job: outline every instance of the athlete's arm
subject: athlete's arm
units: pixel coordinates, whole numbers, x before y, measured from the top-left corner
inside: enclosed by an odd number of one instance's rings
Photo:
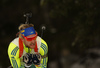
[[[20,63],[19,53],[19,49],[16,45],[11,42],[8,48],[8,54],[11,64],[13,67],[14,68],[20,68],[21,64]]]
[[[47,55],[48,51],[48,47],[46,42],[42,39],[41,40],[41,44],[39,53],[43,56]],[[46,58],[42,58],[41,63],[41,68],[43,67],[44,68],[48,67],[47,66],[48,57],[44,57]]]

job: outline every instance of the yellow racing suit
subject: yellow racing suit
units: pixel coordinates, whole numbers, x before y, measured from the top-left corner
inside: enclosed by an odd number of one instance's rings
[[[18,42],[19,38],[15,38],[12,42],[10,42],[8,49],[8,54],[11,64],[13,67],[14,68],[26,68],[24,67],[25,63],[23,61],[23,55],[26,53],[35,53],[34,49],[31,49],[25,46],[23,42],[23,53],[21,57],[19,57],[19,40]],[[42,56],[47,55],[48,51],[48,47],[46,42],[41,38],[40,38],[38,35],[36,40],[37,42],[38,53],[42,54],[40,55]],[[41,65],[39,66],[35,66],[33,63],[32,66],[29,68],[47,68],[48,57],[45,57],[41,59]],[[29,50],[30,50],[30,51],[29,52]]]

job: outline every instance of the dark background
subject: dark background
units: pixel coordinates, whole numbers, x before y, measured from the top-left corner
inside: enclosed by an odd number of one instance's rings
[[[34,26],[40,37],[41,35],[41,26],[44,25],[46,26],[46,30],[44,31],[43,38],[48,44],[49,50],[48,54],[49,58],[48,65],[49,67],[49,63],[53,61],[57,61],[61,66],[61,64],[59,60],[61,56],[70,54],[74,54],[79,56],[83,56],[84,53],[87,49],[92,48],[99,48],[100,42],[100,4],[100,0],[0,0],[0,47],[0,68],[7,68],[10,64],[7,52],[7,49],[10,42],[16,37],[16,33],[18,32],[18,28],[20,24],[25,23],[25,19],[23,16],[24,13],[31,12],[32,14],[32,16],[29,20],[30,23],[34,24]],[[56,67],[51,67],[54,68]],[[61,68],[63,68],[62,66]]]

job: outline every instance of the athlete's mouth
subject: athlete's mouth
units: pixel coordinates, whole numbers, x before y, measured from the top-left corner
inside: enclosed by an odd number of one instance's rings
[[[35,44],[33,43],[31,44],[29,45],[31,46],[35,46]]]

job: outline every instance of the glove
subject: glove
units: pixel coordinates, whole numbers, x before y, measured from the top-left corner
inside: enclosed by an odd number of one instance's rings
[[[41,57],[41,55],[39,54],[32,54],[32,61],[34,65],[40,65]]]
[[[23,57],[23,62],[25,62],[25,67],[30,67],[32,63],[32,54],[26,53]]]

